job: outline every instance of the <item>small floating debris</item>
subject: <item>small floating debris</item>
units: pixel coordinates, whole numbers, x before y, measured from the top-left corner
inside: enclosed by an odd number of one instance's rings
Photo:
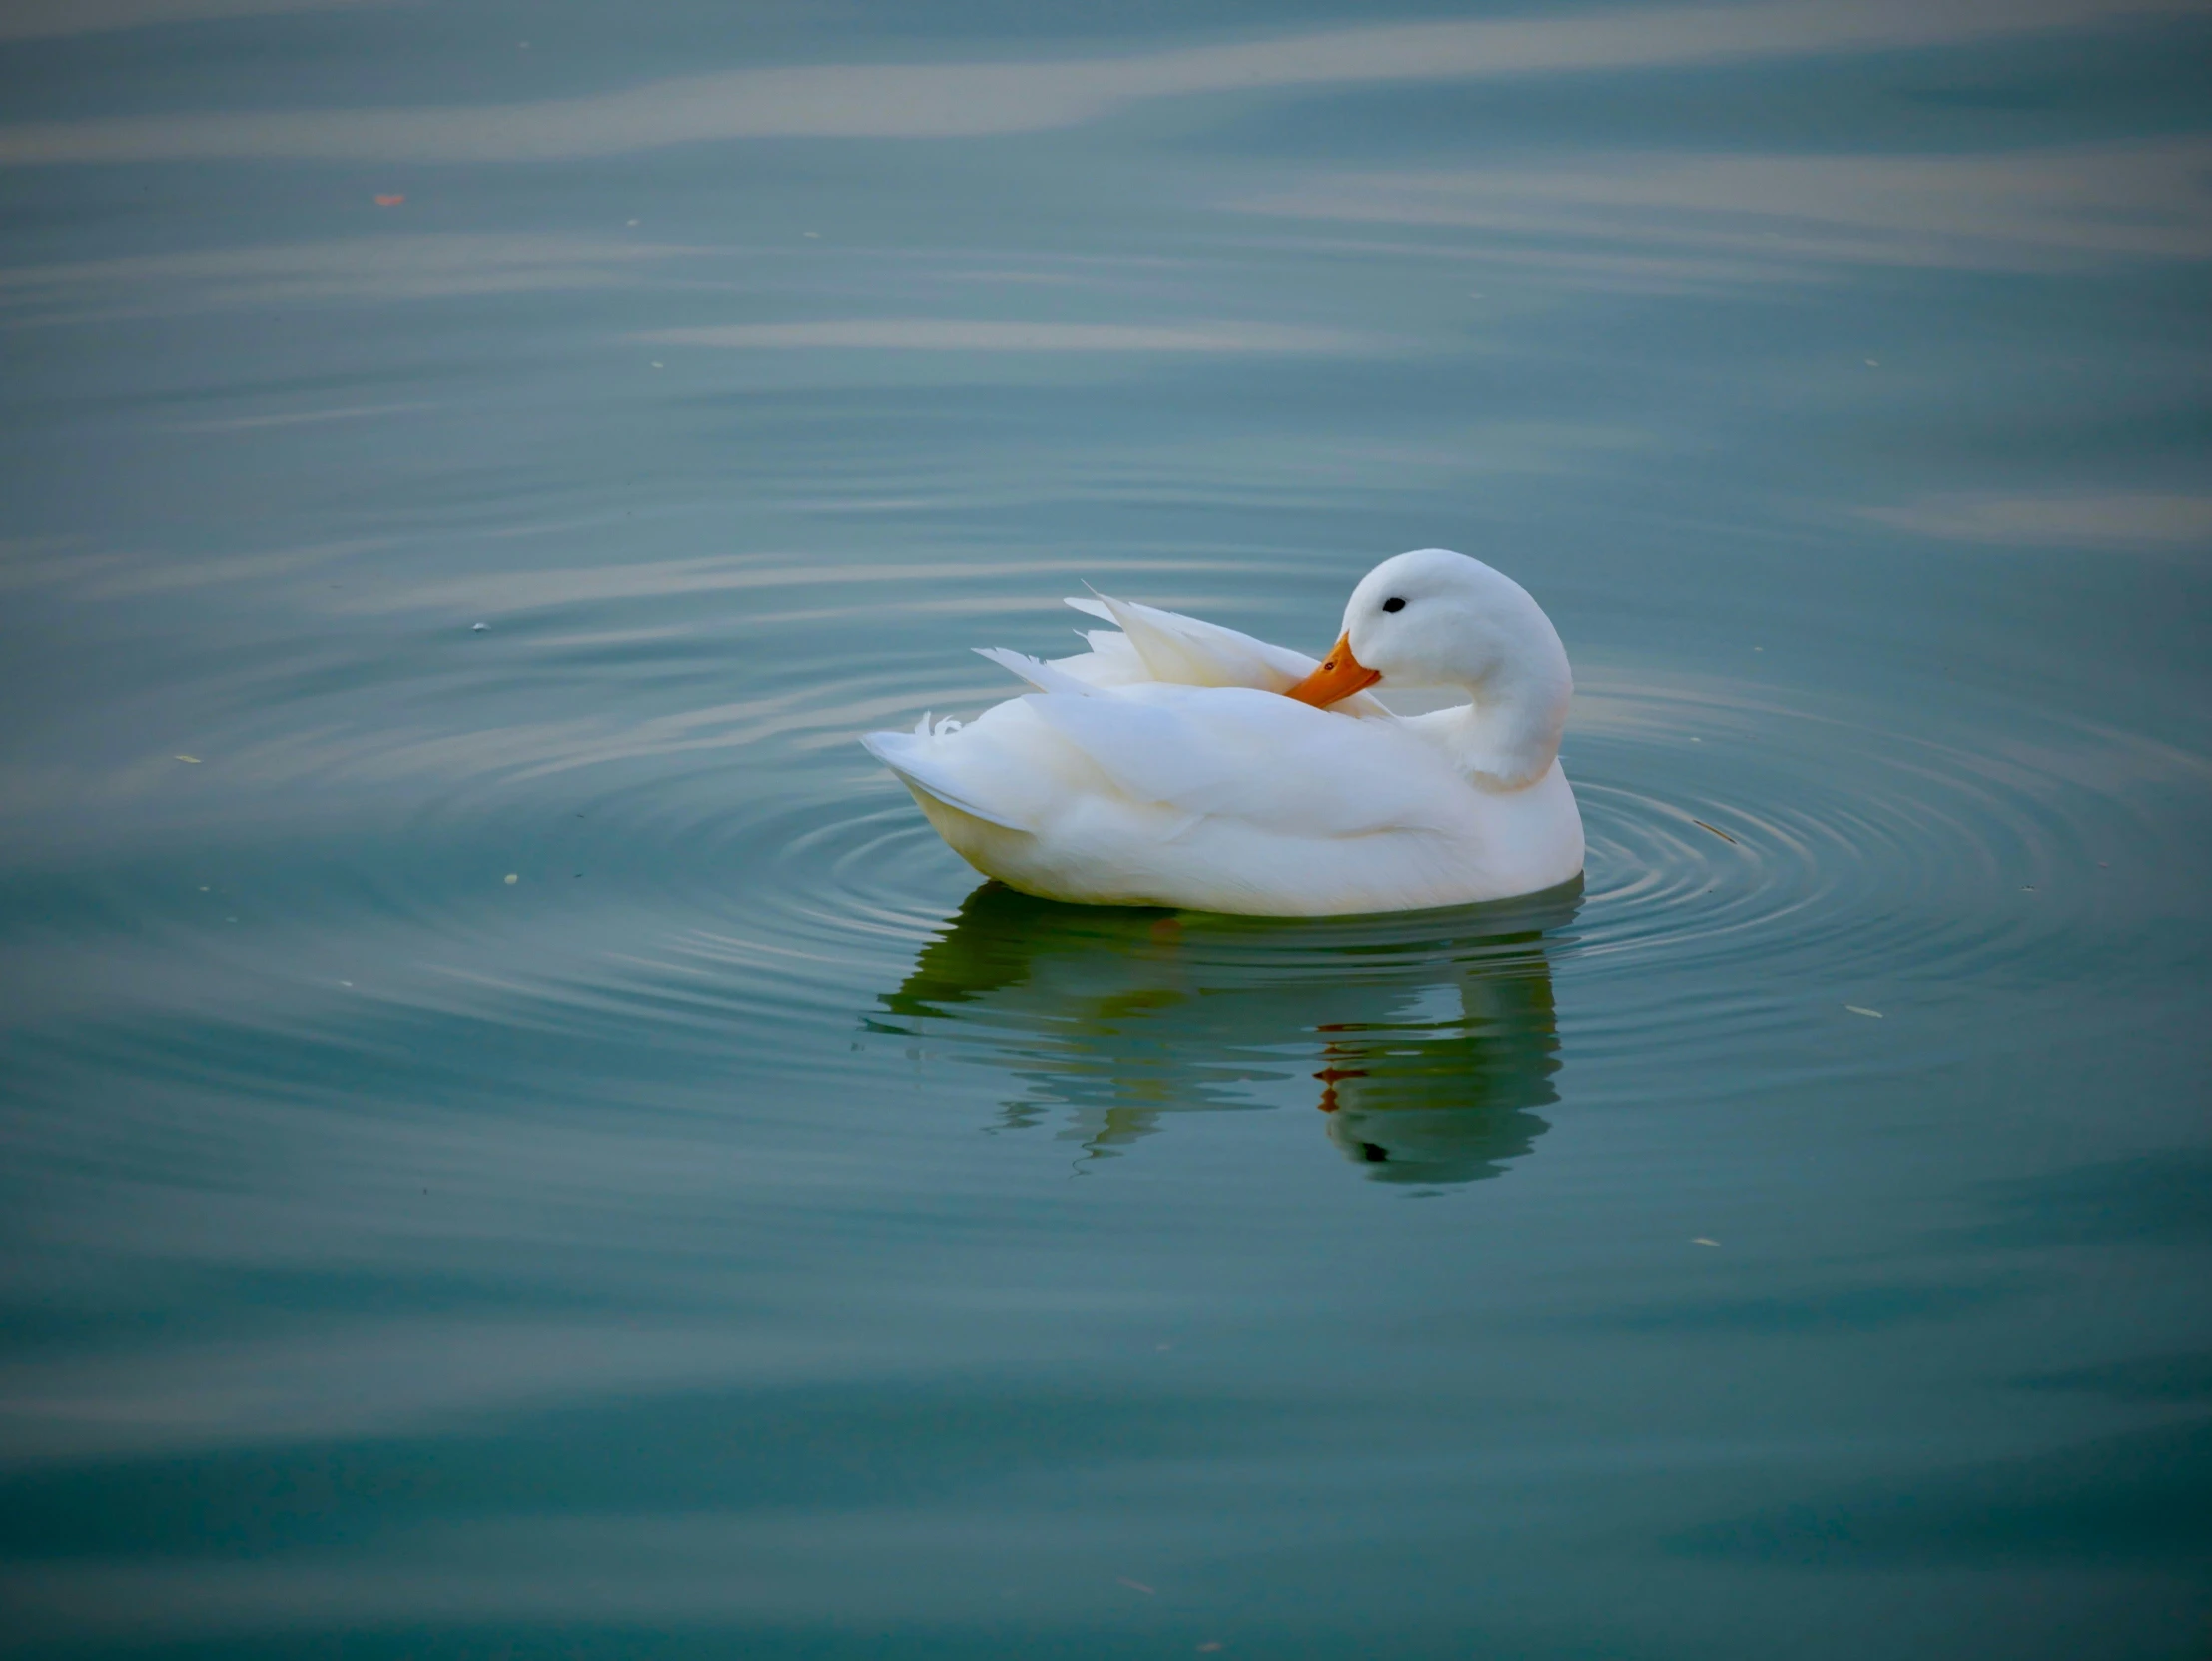
[[[1720,1243],[1716,1240],[1705,1237],[1692,1237],[1691,1244],[1712,1247],[1718,1246]]]
[[[1692,819],[1693,823],[1719,837],[1733,845],[1738,844],[1738,839],[1729,833],[1717,827],[1702,820]]]
[[[507,873],[503,880],[506,885],[514,885],[518,883],[518,874],[514,873]]]
[[[403,204],[407,198],[402,194],[379,194],[373,197],[374,204],[380,208],[392,208]]]
[[[489,628],[488,622],[478,621],[471,625],[471,632],[487,632]]]
[[[1843,1007],[1848,1012],[1864,1017],[1875,1019],[1884,1019],[1882,1012],[1869,1008],[1848,1004]]]
[[[1155,1589],[1143,1583],[1124,1577],[1117,1577],[1117,1583],[1134,1590],[1146,1596],[1156,1595]]]
[[[179,753],[174,757],[177,761],[190,764],[201,764],[201,758],[193,755]]]

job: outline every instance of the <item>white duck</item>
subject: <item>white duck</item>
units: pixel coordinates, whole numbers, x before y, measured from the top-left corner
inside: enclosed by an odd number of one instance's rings
[[[1352,592],[1340,638],[1324,662],[1197,619],[1102,597],[1067,602],[1121,627],[1089,633],[1090,653],[1046,662],[1001,649],[978,649],[1038,689],[991,708],[971,724],[923,718],[912,733],[872,732],[861,742],[908,786],[933,826],[968,863],[1018,889],[1052,899],[1262,915],[1317,916],[1459,905],[1541,891],[1576,876],[1585,856],[1579,809],[1556,756],[1573,686],[1565,651],[1551,622],[1524,588],[1482,562],[1442,549],[1423,549],[1383,561]],[[1412,718],[1393,715],[1363,689],[1374,686],[1462,688],[1469,702]]]

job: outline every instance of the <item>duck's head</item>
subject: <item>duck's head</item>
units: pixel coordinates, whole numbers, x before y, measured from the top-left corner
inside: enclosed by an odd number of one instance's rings
[[[1346,608],[1342,633],[1319,668],[1287,695],[1324,708],[1370,685],[1467,688],[1478,703],[1517,693],[1564,699],[1571,688],[1564,650],[1547,616],[1520,585],[1482,562],[1448,550],[1434,548],[1402,553],[1378,565],[1357,585]]]

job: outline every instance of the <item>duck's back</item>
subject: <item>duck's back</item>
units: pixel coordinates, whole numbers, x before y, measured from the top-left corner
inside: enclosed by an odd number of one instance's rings
[[[1428,741],[1387,719],[1355,719],[1256,690],[1144,684],[1099,694],[1044,693],[1000,704],[971,726],[871,737],[870,747],[907,782],[940,834],[976,868],[1033,894],[1092,903],[1153,904],[1250,914],[1323,915],[1459,904],[1535,891],[1571,877],[1581,867],[1582,837],[1572,795],[1557,767],[1528,789],[1502,794],[1475,790]]]

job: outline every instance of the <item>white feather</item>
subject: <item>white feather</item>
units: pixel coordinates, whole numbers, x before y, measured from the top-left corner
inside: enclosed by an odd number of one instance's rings
[[[1317,668],[1319,660],[1220,625],[1102,594],[1064,602],[1077,610],[1117,623],[1123,633],[1090,632],[1094,656],[1112,658],[1090,673],[1079,667],[1083,658],[1057,660],[1060,665],[1098,684],[1133,684],[1139,681],[1214,687],[1245,687],[1280,693],[1301,682]],[[1385,716],[1389,712],[1369,694],[1361,693],[1334,706],[1338,712],[1362,717]]]
[[[1498,716],[1475,706],[1400,722],[1364,693],[1324,711],[1279,695],[1317,668],[1315,659],[1200,620],[1103,596],[1068,600],[1076,610],[1118,623],[1123,632],[1092,631],[1089,652],[1049,661],[994,647],[980,653],[1038,689],[992,707],[970,724],[924,718],[912,734],[871,733],[862,742],[905,783],[946,841],[981,871],[1048,898],[1280,915],[1397,910],[1498,898],[1551,887],[1580,871],[1584,843],[1573,796],[1555,758],[1559,705],[1538,721]],[[1520,588],[1476,561],[1428,550],[1385,563],[1359,591],[1401,568],[1447,602],[1505,601],[1477,632],[1486,650],[1527,651],[1530,685],[1568,685],[1556,635]],[[1486,758],[1533,747],[1537,770],[1503,783]],[[1387,651],[1393,622],[1368,630],[1375,652]]]
[[[1077,696],[1089,696],[1092,685],[1057,665],[1004,648],[979,647],[974,649],[978,655],[1005,668],[1041,691],[1065,693]]]

